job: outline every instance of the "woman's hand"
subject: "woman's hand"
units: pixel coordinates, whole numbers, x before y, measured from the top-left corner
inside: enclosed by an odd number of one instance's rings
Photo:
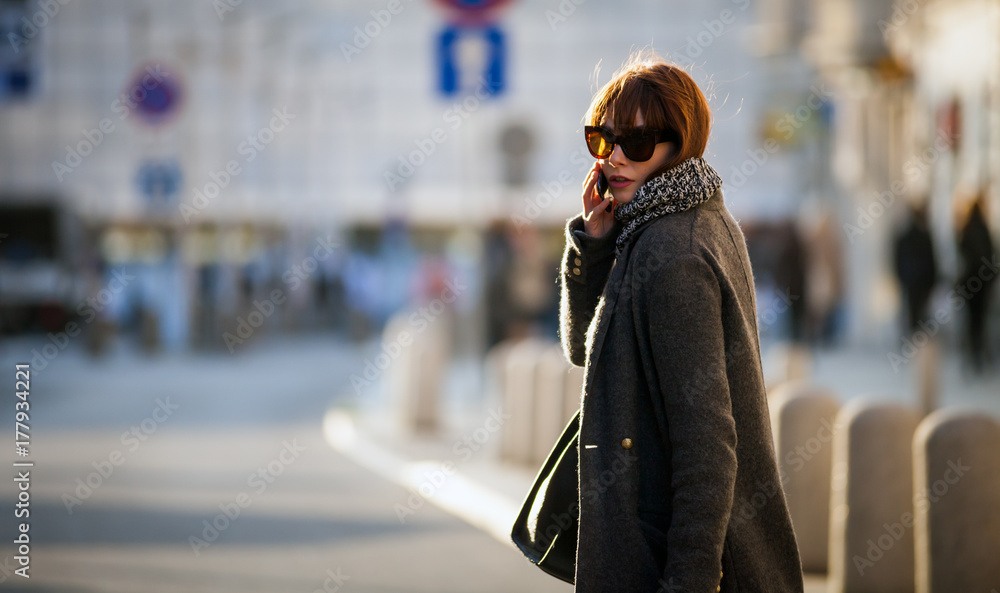
[[[584,208],[583,212],[584,228],[587,234],[594,237],[602,237],[610,230],[614,223],[613,209],[614,203],[610,198],[605,198],[599,195],[596,189],[596,183],[601,170],[600,161],[596,161],[584,183],[584,189],[582,197]]]

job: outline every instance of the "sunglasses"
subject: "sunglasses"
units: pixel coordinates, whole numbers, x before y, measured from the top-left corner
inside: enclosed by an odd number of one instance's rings
[[[657,143],[671,141],[676,143],[679,139],[675,132],[668,130],[653,130],[640,127],[626,132],[620,135],[613,134],[610,129],[600,126],[585,126],[585,137],[589,151],[595,158],[604,159],[610,157],[616,145],[620,145],[625,156],[630,160],[636,162],[641,162],[649,160],[653,154]]]

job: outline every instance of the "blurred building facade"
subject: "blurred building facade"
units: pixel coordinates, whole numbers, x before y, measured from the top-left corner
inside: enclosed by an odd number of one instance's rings
[[[907,220],[908,205],[926,204],[937,256],[945,275],[933,311],[945,308],[951,316],[958,308],[944,300],[959,268],[956,231],[976,193],[985,192],[993,228],[1000,226],[1000,190],[996,178],[1000,152],[1000,105],[998,99],[1000,40],[1000,4],[992,1],[881,0],[875,2],[821,0],[813,4],[815,15],[802,49],[834,90],[837,115],[831,167],[841,198],[841,214],[848,260],[850,301],[856,305],[848,330],[855,339],[884,344],[896,339],[900,294],[893,280],[890,252],[893,232]]]
[[[955,32],[928,24],[930,16],[976,9],[929,1],[886,36],[878,25],[898,8],[891,2],[713,0],[699,3],[520,1],[473,22],[457,17],[449,2],[263,1],[171,2],[106,0],[82,3],[5,1],[0,25],[19,40],[2,57],[8,80],[0,100],[0,205],[15,208],[50,205],[74,232],[59,233],[63,289],[47,284],[73,317],[83,300],[111,282],[113,271],[128,268],[141,280],[110,296],[102,316],[124,310],[168,347],[224,343],[222,336],[277,289],[285,298],[266,325],[309,327],[324,324],[363,336],[406,303],[419,300],[427,259],[446,261],[448,273],[471,286],[460,304],[470,344],[481,348],[505,334],[489,316],[504,314],[552,334],[557,260],[564,220],[580,210],[580,186],[591,161],[582,143],[582,118],[592,95],[632,50],[648,46],[689,69],[708,96],[715,117],[707,157],[724,178],[727,203],[748,234],[764,303],[787,294],[786,244],[771,245],[775,227],[815,244],[804,266],[813,288],[800,288],[821,325],[847,324],[851,341],[885,341],[894,305],[882,261],[893,211],[855,237],[847,228],[878,193],[906,176],[907,156],[933,144],[936,113],[958,94],[967,104],[960,120],[965,129],[997,129],[996,74],[987,57],[960,78],[928,46],[953,47]],[[962,149],[979,155],[954,169],[951,159],[937,159],[905,197],[925,186],[935,195],[934,224],[944,233],[949,195],[972,161],[982,169],[996,151],[997,135],[963,134]],[[21,279],[29,268],[14,266],[0,239],[4,277]],[[490,264],[530,277],[503,283]],[[943,92],[939,76],[955,88]]]

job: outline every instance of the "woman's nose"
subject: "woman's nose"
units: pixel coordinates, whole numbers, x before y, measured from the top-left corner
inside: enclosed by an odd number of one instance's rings
[[[627,159],[624,154],[620,145],[616,144],[611,154],[608,158],[609,162],[614,165],[620,165],[624,164]]]

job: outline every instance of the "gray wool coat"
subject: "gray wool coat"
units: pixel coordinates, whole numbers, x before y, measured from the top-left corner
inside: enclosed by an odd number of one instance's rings
[[[713,593],[721,586],[721,592],[785,593],[803,591],[801,564],[775,457],[760,358],[753,278],[742,232],[726,208],[720,189],[708,200],[688,210],[655,218],[638,228],[617,258],[614,243],[623,226],[618,221],[604,237],[590,237],[583,229],[582,213],[566,222],[566,247],[561,265],[560,340],[571,364],[585,367],[579,446],[579,525],[575,590],[579,593]]]

